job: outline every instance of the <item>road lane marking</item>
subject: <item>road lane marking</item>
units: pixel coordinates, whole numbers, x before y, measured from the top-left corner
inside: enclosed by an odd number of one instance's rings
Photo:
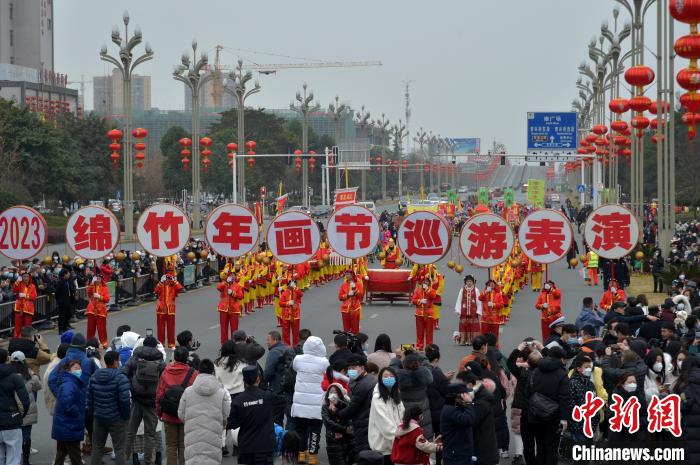
[[[215,324],[217,325],[214,325],[208,328],[209,330],[213,330],[219,328],[220,326],[220,324]]]
[[[378,317],[379,316],[376,312],[375,314],[373,314],[368,318],[373,319],[374,319]]]

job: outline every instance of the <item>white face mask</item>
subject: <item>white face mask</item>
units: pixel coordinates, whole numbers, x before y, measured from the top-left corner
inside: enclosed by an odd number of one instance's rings
[[[493,288],[491,287],[493,286],[487,286],[486,290],[489,292],[491,292]]]
[[[678,370],[681,370],[683,365],[683,360],[678,360],[677,363]]]
[[[334,393],[330,394],[329,394],[328,398],[331,403],[334,403],[338,401],[338,395]]]
[[[663,367],[662,363],[658,362],[657,362],[653,365],[652,369],[654,372],[659,373],[663,368]]]
[[[424,283],[423,286],[422,284],[423,289],[427,289],[428,287],[428,285]]]
[[[632,383],[630,384],[625,384],[624,386],[625,392],[626,390],[629,394],[630,393],[636,392],[637,388],[637,384],[636,383]]]
[[[233,278],[230,276],[228,277],[227,278],[227,282],[229,283],[233,282]]]
[[[549,284],[545,284],[544,286],[545,290],[549,290],[551,289],[551,285]]]
[[[583,375],[587,377],[590,377],[592,375],[593,369],[589,367],[590,368],[585,368],[583,371]]]
[[[610,288],[611,292],[615,293],[617,290],[617,288],[616,287],[612,287]]]

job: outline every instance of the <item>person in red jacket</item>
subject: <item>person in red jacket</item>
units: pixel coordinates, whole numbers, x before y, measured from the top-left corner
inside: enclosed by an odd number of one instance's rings
[[[339,289],[338,297],[341,302],[340,308],[343,326],[343,331],[350,332],[358,335],[361,316],[362,304],[364,293],[364,286],[362,280],[354,274],[353,270],[350,268],[345,271],[345,278]]]
[[[499,331],[502,322],[501,315],[501,311],[504,307],[504,299],[499,287],[493,279],[486,282],[484,290],[478,297],[482,304],[481,329],[482,334],[493,333],[498,341]]]
[[[609,311],[613,304],[617,302],[626,302],[627,297],[623,289],[620,288],[618,282],[612,279],[609,282],[608,289],[603,295],[600,302],[600,306],[605,312]]]
[[[442,450],[442,445],[441,441],[431,442],[425,437],[424,432],[419,423],[420,419],[423,414],[422,409],[417,404],[412,404],[405,409],[404,415],[401,423],[398,427],[392,447],[391,456],[391,462],[396,464],[413,465],[428,465],[431,454]]]
[[[157,334],[158,340],[162,343],[166,343],[166,332],[167,334],[167,344],[170,349],[175,348],[175,339],[176,335],[175,331],[176,299],[179,293],[183,290],[183,286],[178,282],[173,274],[167,273],[161,277],[161,281],[156,286],[154,291],[157,297]]]
[[[87,286],[86,294],[89,301],[86,311],[87,317],[87,328],[86,339],[90,339],[94,337],[96,331],[97,332],[100,343],[105,350],[109,345],[109,341],[107,337],[107,327],[106,323],[107,315],[107,308],[110,298],[109,290],[101,275],[97,273],[93,278],[91,284]]]
[[[220,320],[220,341],[222,345],[229,339],[229,326],[232,337],[234,332],[238,330],[239,323],[239,319],[241,315],[241,302],[244,296],[244,292],[243,288],[236,279],[236,274],[231,272],[227,276],[225,281],[220,282],[217,286],[220,296],[220,300],[218,305],[218,309]]]
[[[35,302],[37,298],[37,290],[35,285],[32,281],[31,275],[24,271],[12,286],[12,290],[16,297],[14,308],[14,337],[19,338],[22,327],[27,326],[32,326],[33,318],[35,310]]]
[[[114,271],[110,263],[107,259],[104,259],[101,264],[99,268],[99,272],[103,277],[104,281],[107,282],[111,281],[111,278],[114,272]]]
[[[536,303],[536,309],[541,312],[541,323],[542,341],[545,341],[549,337],[551,330],[549,326],[552,322],[556,320],[562,316],[561,303],[561,291],[558,289],[553,281],[550,280],[545,283]]]
[[[188,364],[189,350],[183,346],[177,346],[173,355],[173,362],[166,366],[159,380],[156,392],[155,410],[157,415],[163,422],[165,431],[166,463],[171,464],[185,463],[184,431],[183,423],[168,405],[168,400],[164,404],[163,400],[169,388],[176,386],[187,387],[192,385],[199,372]],[[172,413],[167,413],[162,408],[163,404]]]
[[[433,315],[433,302],[436,297],[436,291],[433,287],[430,278],[426,277],[423,281],[420,286],[416,287],[411,300],[415,306],[416,334],[416,347],[420,352],[427,345],[433,344],[433,326],[434,322]]]
[[[343,387],[347,393],[350,393],[350,389],[349,384],[350,380],[347,374],[347,365],[346,360],[342,359],[335,361],[332,365],[327,368],[321,384],[322,389],[325,391],[334,383]]]
[[[283,340],[285,344],[292,345],[291,340],[293,340],[296,345],[299,341],[299,331],[301,312],[301,303],[304,293],[302,290],[298,289],[296,279],[291,279],[286,289],[283,290],[280,297],[280,305],[282,309],[282,324]]]

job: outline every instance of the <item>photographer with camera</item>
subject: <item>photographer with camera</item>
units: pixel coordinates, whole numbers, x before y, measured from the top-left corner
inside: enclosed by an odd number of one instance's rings
[[[194,352],[199,348],[201,344],[195,340],[191,331],[185,330],[177,335],[177,342],[178,346],[185,347],[188,351],[188,365],[196,369],[196,371],[199,367],[200,357]]]
[[[23,326],[20,331],[20,336],[11,339],[8,348],[8,353],[12,354],[18,351],[23,353],[25,357],[25,363],[38,377],[40,375],[41,366],[48,364],[51,360],[50,350],[44,341],[41,335],[31,326]]]
[[[347,363],[347,361],[354,352],[349,348],[349,338],[356,338],[352,333],[340,332],[334,329],[334,342],[336,350],[329,356],[329,361],[332,366],[336,362],[343,361]]]

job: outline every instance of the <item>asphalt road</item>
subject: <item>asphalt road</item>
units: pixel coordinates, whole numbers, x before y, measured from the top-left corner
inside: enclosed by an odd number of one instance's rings
[[[219,331],[216,307],[218,296],[213,285],[185,293],[178,299],[177,332],[188,328],[202,344],[198,352],[201,358],[215,358],[219,348]],[[452,334],[459,324],[453,309],[464,274],[471,273],[476,277],[479,288],[487,278],[486,271],[465,266],[465,270],[461,276],[446,267],[449,254],[438,267],[447,275],[443,296],[443,311],[440,323],[442,329],[435,332],[435,341],[442,349],[441,367],[445,370],[457,370],[459,360],[472,348],[455,346],[452,341]],[[302,307],[301,328],[309,328],[313,334],[322,338],[328,346],[328,356],[332,351],[333,329],[342,329],[337,294],[339,283],[333,282],[318,288],[312,287],[305,295]],[[393,305],[376,304],[364,306],[361,330],[369,335],[371,352],[377,334],[386,333],[391,336],[393,346],[415,341],[415,330],[412,307],[398,303]],[[540,317],[534,307],[537,295],[527,287],[517,294],[510,321],[503,330],[500,341],[501,349],[506,355],[524,338],[530,336],[540,339]],[[598,301],[602,289],[586,287],[577,270],[568,270],[564,260],[550,266],[549,278],[554,280],[563,292],[563,309],[568,321],[574,322],[584,297],[589,295]],[[144,333],[147,328],[155,328],[155,303],[150,303],[109,314],[108,331],[111,337],[119,325],[129,324],[135,332]],[[52,417],[46,412],[41,391],[39,397],[39,423],[33,427],[33,446],[40,452],[30,458],[34,465],[51,464],[55,443],[50,438]],[[242,318],[240,327],[263,344],[267,332],[276,328],[272,306]],[[58,335],[53,331],[43,337],[54,351],[58,344]],[[85,322],[79,322],[76,329],[85,332]],[[454,258],[459,254],[456,240],[453,244]],[[225,457],[224,464],[233,464],[235,459]],[[325,463],[325,446],[321,452],[321,462]],[[108,458],[104,463],[112,463]]]

